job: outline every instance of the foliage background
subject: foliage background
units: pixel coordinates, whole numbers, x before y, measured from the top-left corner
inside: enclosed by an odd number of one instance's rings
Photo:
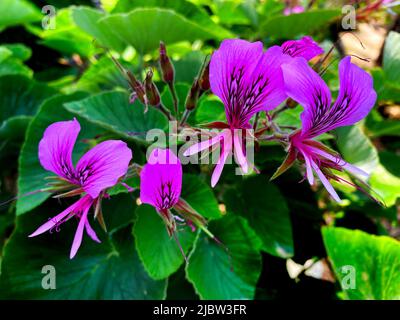
[[[384,200],[387,207],[381,208],[363,194],[348,186],[336,185],[345,201],[340,205],[331,201],[323,188],[310,188],[307,183],[297,183],[303,178],[297,166],[272,183],[268,180],[286,155],[280,146],[273,143],[263,143],[255,157],[262,174],[243,178],[235,176],[232,165],[225,168],[220,184],[213,190],[209,187],[210,166],[185,166],[183,198],[210,220],[209,228],[229,247],[230,255],[204,235],[182,230],[180,239],[189,257],[189,264],[185,265],[174,241],[169,239],[162,223],[152,208],[137,203],[138,191],[130,195],[120,188],[113,189],[113,198],[103,203],[108,233],[100,231],[102,245],[85,240],[77,257],[70,262],[68,254],[75,224],[63,225],[61,232],[28,239],[28,235],[41,223],[67,206],[69,201],[57,202],[44,193],[21,197],[0,207],[0,297],[4,299],[301,299],[400,299],[399,197],[400,193],[400,25],[396,7],[390,14],[383,8],[369,12],[358,23],[357,36],[362,39],[365,28],[374,31],[375,38],[369,33],[363,50],[356,38],[340,33],[341,1],[314,1],[305,13],[283,16],[284,3],[278,1],[234,0],[155,0],[53,1],[1,0],[0,5],[0,202],[44,187],[46,174],[37,160],[37,147],[44,130],[50,123],[77,117],[83,127],[73,157],[78,157],[99,139],[116,138],[126,140],[134,151],[134,162],[145,163],[146,144],[143,135],[132,135],[154,128],[166,129],[166,119],[154,108],[145,115],[139,102],[130,105],[127,83],[104,51],[107,46],[124,66],[142,78],[148,67],[157,68],[159,40],[164,40],[175,63],[177,89],[182,112],[186,95],[205,57],[218,47],[221,39],[233,37],[264,41],[265,47],[310,34],[327,50],[335,43],[334,58],[346,54],[375,55],[366,66],[373,75],[379,101],[363,123],[337,130],[324,137],[326,142],[342,153],[345,159],[369,172],[371,186]],[[210,94],[202,97],[189,122],[194,125],[225,118],[222,103]],[[44,290],[41,285],[43,265],[55,265],[57,272],[57,290]],[[52,4],[57,10],[55,30],[43,30],[41,7]],[[281,113],[278,121],[282,124],[299,126],[300,107]],[[333,59],[324,77],[334,92],[338,90],[337,59]],[[346,274],[341,268],[348,264],[356,269],[356,288],[346,289]],[[155,76],[165,104],[172,108],[171,98],[156,72]],[[360,11],[368,5],[360,3]]]

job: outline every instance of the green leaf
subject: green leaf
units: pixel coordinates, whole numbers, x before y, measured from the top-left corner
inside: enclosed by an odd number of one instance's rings
[[[108,236],[98,228],[96,224],[91,222],[102,242],[98,244],[85,235],[77,256],[73,259],[69,260],[69,252],[77,224],[73,218],[61,226],[60,232],[47,233],[34,238],[28,238],[29,234],[42,223],[62,210],[55,200],[46,208],[40,207],[31,215],[22,216],[17,219],[17,227],[4,249],[4,258],[2,262],[2,273],[0,278],[1,298],[26,299],[163,299],[166,294],[166,281],[155,281],[147,275],[138,257],[130,230],[130,226]],[[42,273],[42,268],[47,265],[54,266],[56,274],[56,290],[43,290],[42,281],[46,282],[46,272]],[[130,210],[129,206],[126,210]]]
[[[97,125],[128,139],[132,139],[144,142],[147,131],[154,129],[164,129],[167,125],[167,121],[163,114],[150,106],[148,112],[144,114],[144,106],[137,100],[133,103],[129,103],[129,94],[121,91],[112,91],[91,96],[85,99],[64,104],[67,110],[82,117],[91,122]]]
[[[183,177],[182,192],[181,197],[185,200],[201,215],[206,218],[212,219],[221,218],[221,213],[218,206],[218,203],[209,185],[202,180],[198,176],[191,174],[185,174]]]
[[[59,121],[71,120],[74,116],[66,111],[62,106],[64,102],[78,99],[84,96],[82,93],[69,96],[56,96],[45,101],[41,106],[39,111],[30,124],[27,130],[26,139],[21,150],[19,162],[19,175],[18,182],[19,198],[17,202],[17,216],[25,213],[36,207],[49,197],[50,194],[41,192],[35,194],[27,195],[28,193],[35,192],[46,187],[46,179],[44,178],[52,174],[43,169],[39,162],[38,155],[38,145],[46,128],[53,123]],[[83,154],[85,149],[89,146],[81,140],[85,138],[91,138],[95,135],[94,128],[85,121],[78,119],[81,125],[82,129],[76,145],[74,149],[74,159]]]
[[[3,44],[1,47],[7,48],[12,54],[12,56],[22,61],[26,61],[27,60],[31,57],[32,53],[32,49],[23,44],[19,43],[12,43],[8,44]]]
[[[11,117],[4,121],[0,127],[0,140],[16,140],[23,141],[25,136],[25,132],[28,126],[28,125],[32,118],[31,116],[25,116],[21,115],[23,116],[17,116]]]
[[[310,34],[320,29],[324,26],[324,30],[328,24],[336,18],[340,18],[341,12],[339,9],[321,9],[319,10],[308,11],[297,14],[292,14],[287,16],[281,15],[270,18],[261,24],[260,31],[262,36],[271,37],[277,39],[291,39],[303,34]]]
[[[383,166],[380,164],[370,177],[369,182],[373,190],[377,192],[382,198],[386,206],[390,207],[395,204],[396,204],[396,200],[400,197],[400,178],[396,176],[391,173]]]
[[[0,15],[0,31],[6,27],[13,26],[21,24],[25,24],[38,21],[42,18],[42,16],[37,8],[29,2],[24,0],[2,0],[0,3],[0,12],[4,13]]]
[[[91,64],[89,68],[85,72],[79,80],[74,84],[72,84],[71,89],[79,91],[87,91],[93,93],[100,93],[104,91],[112,90],[118,88],[126,88],[128,84],[127,81],[119,70],[109,57],[104,56],[97,61]],[[125,64],[124,67],[129,68]]]
[[[104,13],[92,8],[86,7],[72,7],[72,17],[76,25],[88,34],[94,37],[98,41],[107,47],[114,50],[121,51],[126,47],[126,44],[118,38],[115,34],[112,29],[108,28],[104,25],[98,24],[98,21],[106,16]]]
[[[140,258],[146,270],[151,277],[155,279],[162,279],[166,278],[178,270],[184,261],[184,258],[177,243],[173,237],[169,237],[165,225],[163,221],[154,208],[148,205],[140,205],[136,211],[137,219],[134,225],[133,231],[135,238],[136,247]],[[180,244],[186,255],[194,241],[196,234],[190,230],[188,226],[183,227],[179,226],[179,230],[176,234]]]
[[[36,112],[40,104],[47,98],[57,93],[54,89],[47,87],[47,85],[40,83],[34,81],[25,76],[19,75],[6,75],[1,77],[0,78],[0,123],[10,117],[17,115],[34,115]]]
[[[383,58],[383,69],[387,80],[392,81],[398,85],[400,85],[400,33],[392,31],[390,31],[385,41],[384,53]]]
[[[374,138],[384,136],[400,136],[400,121],[394,120],[384,119],[376,109],[373,109],[370,113],[366,119],[365,124],[367,130],[368,136]],[[400,87],[399,89],[399,95],[400,93]]]
[[[256,285],[261,272],[261,257],[258,248],[260,244],[258,239],[254,232],[248,225],[244,219],[234,216],[227,216],[222,219],[210,222],[209,229],[228,249],[228,252],[208,236],[201,232],[193,249],[189,257],[189,263],[186,268],[186,272],[188,279],[194,286],[196,291],[202,299],[222,299],[226,300],[235,299],[250,299],[254,298]]]
[[[72,17],[72,7],[68,7],[57,11],[56,20],[55,19],[56,24],[54,29],[49,28],[49,29],[38,31],[38,34],[42,39],[41,43],[51,48],[68,55],[78,54],[85,57],[91,56],[95,48],[92,37],[88,35],[76,26]]]
[[[399,242],[391,238],[384,236],[375,236],[356,230],[349,230],[341,228],[324,227],[322,230],[323,238],[328,255],[347,299],[368,300],[387,300],[392,299],[396,300],[400,299],[400,274],[398,271],[400,267],[400,246]],[[351,280],[353,274],[355,276],[353,288]]]
[[[375,148],[370,141],[363,132],[359,125],[343,127],[336,129],[335,132],[337,135],[337,144],[340,152],[344,159],[351,164],[356,166],[363,170],[369,174],[373,172],[377,167],[379,163],[379,160],[377,152]]]
[[[138,8],[126,14],[113,14],[101,19],[98,23],[101,29],[106,28],[113,31],[114,35],[126,43],[134,47],[142,55],[158,48],[160,41],[164,41],[167,45],[182,41],[187,41],[192,42],[199,39],[202,40],[215,38],[208,30],[171,10],[167,9],[153,8]]]
[[[207,13],[201,6],[197,6],[187,1],[183,0],[178,1],[174,0],[120,0],[117,5],[113,11],[113,13],[123,13],[128,12],[136,8],[158,8],[171,9],[191,21],[195,22],[204,28],[209,32],[219,37],[220,39],[233,37],[233,34],[219,25],[214,22]]]
[[[224,197],[228,212],[232,212],[248,220],[250,226],[256,233],[262,242],[262,250],[279,257],[287,258],[293,256],[294,253],[291,222],[288,207],[285,199],[281,194],[278,188],[268,181],[265,176],[255,176],[246,179],[236,188],[232,188],[227,191]]]
[[[207,98],[201,99],[197,108],[195,117],[196,123],[201,124],[209,123],[215,121],[226,121],[226,116],[224,106],[220,99],[213,96],[207,96]]]

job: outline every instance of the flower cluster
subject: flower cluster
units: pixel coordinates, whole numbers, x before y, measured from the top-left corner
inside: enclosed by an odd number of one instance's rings
[[[316,175],[334,200],[342,201],[328,180],[343,181],[334,171],[346,171],[355,176],[366,175],[363,171],[344,161],[341,156],[317,140],[318,136],[339,127],[353,124],[364,118],[375,104],[376,98],[371,76],[351,62],[350,56],[343,58],[339,65],[340,91],[334,103],[327,85],[316,70],[318,63],[311,67],[309,62],[324,52],[310,37],[288,41],[279,46],[274,46],[265,51],[261,42],[253,43],[238,39],[225,40],[203,67],[188,94],[186,113],[180,123],[182,128],[190,112],[195,106],[200,95],[210,89],[224,104],[227,122],[214,122],[210,126],[221,130],[206,140],[192,145],[183,152],[185,157],[219,146],[221,153],[211,177],[212,188],[218,183],[228,156],[233,156],[243,172],[258,171],[246,154],[246,140],[240,132],[250,130],[258,142],[266,139],[265,132],[270,131],[273,138],[281,142],[287,152],[287,157],[272,178],[277,177],[298,161],[305,166],[305,177],[312,186]],[[57,197],[81,196],[78,200],[64,211],[48,221],[29,236],[34,237],[56,227],[75,216],[79,221],[72,247],[70,257],[74,257],[82,241],[84,230],[95,241],[100,241],[89,223],[88,217],[90,208],[94,207],[94,216],[104,225],[101,209],[101,199],[108,196],[107,189],[119,183],[126,177],[133,154],[124,141],[114,140],[101,142],[85,154],[74,167],[71,154],[80,129],[79,121],[75,120],[54,123],[47,128],[39,145],[39,158],[43,168],[58,175],[48,190],[58,193]],[[165,223],[168,234],[172,237],[177,232],[176,219],[185,221],[192,229],[199,228],[215,239],[206,227],[206,220],[181,197],[183,169],[179,158],[169,149],[154,148],[144,167],[133,163],[140,178],[140,201],[154,207]],[[143,85],[132,75],[128,77],[133,91],[132,97],[137,98],[145,104],[153,106],[165,113],[158,91],[151,79],[153,73],[148,73]],[[305,109],[300,116],[302,126],[289,132],[281,130],[273,121],[270,111],[283,104],[282,110],[297,103]],[[174,68],[163,43],[160,47],[160,63],[163,78],[175,98],[174,83]],[[259,115],[265,115],[264,126],[258,129],[258,119]],[[169,119],[173,118],[172,113],[166,113]],[[177,117],[177,104],[174,111]]]

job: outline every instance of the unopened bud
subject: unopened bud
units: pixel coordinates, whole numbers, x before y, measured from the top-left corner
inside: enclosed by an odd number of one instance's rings
[[[160,66],[162,73],[161,71],[163,81],[171,85],[174,81],[174,73],[175,75],[174,67],[170,59],[167,54],[166,48],[164,43],[161,40],[159,49],[160,59]]]
[[[153,71],[149,70],[146,75],[145,81],[144,82],[146,95],[148,103],[152,106],[158,106],[160,103],[160,96],[159,92],[157,88],[152,80],[153,75]]]
[[[200,76],[199,81],[199,85],[202,91],[206,91],[210,89],[209,72],[210,63],[208,62],[206,66],[204,68]]]
[[[188,94],[186,98],[185,104],[185,108],[190,111],[192,111],[196,107],[199,95],[200,89],[199,82],[197,78],[196,77],[191,88],[190,89]]]
[[[129,80],[129,84],[133,91],[133,93],[131,96],[131,102],[133,103],[136,98],[138,98],[144,105],[148,105],[147,104],[145,89],[142,83],[137,80],[133,74],[129,71],[125,73],[127,74]]]

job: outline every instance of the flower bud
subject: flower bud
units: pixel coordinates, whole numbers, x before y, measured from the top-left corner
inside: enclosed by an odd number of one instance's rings
[[[145,105],[147,105],[147,103],[145,89],[142,83],[137,80],[133,74],[129,71],[125,73],[127,74],[129,80],[129,84],[133,91],[133,93],[131,96],[131,103],[133,103],[136,97],[137,98]]]
[[[157,106],[159,105],[161,100],[159,92],[157,88],[152,80],[153,75],[153,71],[149,70],[146,75],[145,81],[144,82],[146,95],[148,103],[152,106]]]
[[[197,78],[196,77],[191,88],[190,89],[188,94],[186,98],[185,104],[185,108],[190,111],[192,111],[196,107],[199,95],[200,89],[199,82]]]
[[[204,68],[200,76],[199,81],[199,85],[202,91],[206,91],[210,89],[209,72],[210,63],[208,62],[206,66]]]
[[[174,75],[175,73],[173,65],[169,57],[168,57],[165,45],[161,40],[160,43],[159,51],[160,57],[160,66],[162,73],[161,71],[163,81],[171,85],[174,81]]]

